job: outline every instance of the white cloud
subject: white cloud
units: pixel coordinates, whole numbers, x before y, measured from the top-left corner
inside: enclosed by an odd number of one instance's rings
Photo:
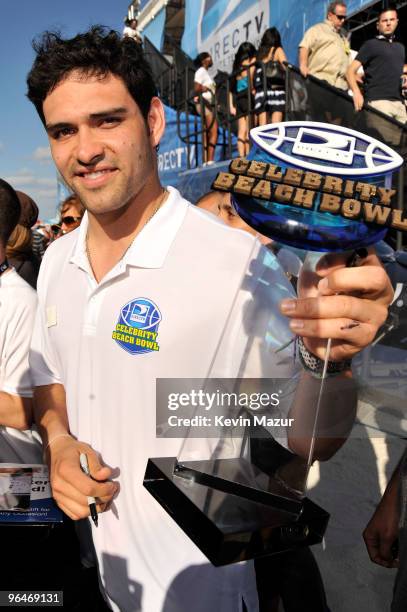
[[[54,198],[54,200],[57,196],[57,187],[50,189],[43,189],[33,190],[33,193],[35,193],[36,197],[41,198]]]
[[[23,187],[27,188],[28,187],[38,188],[39,187],[56,187],[57,182],[56,178],[44,177],[39,177],[27,169],[23,169],[14,174],[15,175],[6,176],[5,179],[8,182],[16,189]]]
[[[51,154],[49,146],[40,147],[42,146],[35,148],[31,158],[42,163],[50,163],[52,160]]]
[[[3,178],[12,185],[14,189],[21,190],[29,195],[38,204],[40,211],[40,218],[47,219],[54,216],[57,204],[57,181],[56,177],[37,176],[30,170],[26,168],[22,168],[12,175]]]

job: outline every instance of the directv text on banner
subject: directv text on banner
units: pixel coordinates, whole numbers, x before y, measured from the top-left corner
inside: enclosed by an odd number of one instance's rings
[[[178,173],[188,168],[188,147],[179,136],[177,129],[177,113],[172,108],[165,106],[166,128],[165,132],[161,141],[157,159],[158,163],[158,168],[161,182],[165,185],[177,186],[178,182]],[[184,113],[179,116],[181,135],[185,135],[187,131],[186,123],[187,119]],[[195,146],[191,144],[189,153],[191,166],[195,165]],[[193,129],[191,116],[189,120],[191,124],[191,130]]]
[[[209,52],[212,56],[215,69],[231,73],[234,56],[241,42],[249,41],[258,46],[263,33],[269,26],[270,15],[269,0],[204,0],[196,1],[187,3],[187,10],[190,14],[188,19],[183,41],[183,48],[192,57],[203,51]],[[195,33],[192,28],[196,28]]]

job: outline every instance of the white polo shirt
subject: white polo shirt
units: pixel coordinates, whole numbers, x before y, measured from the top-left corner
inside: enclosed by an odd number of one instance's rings
[[[97,285],[88,263],[85,246],[87,214],[78,229],[53,243],[45,254],[38,281],[39,306],[32,346],[31,361],[35,386],[61,382],[65,386],[71,432],[80,440],[89,443],[115,472],[121,488],[112,509],[100,516],[99,528],[92,528],[103,586],[113,609],[119,611],[170,612],[235,612],[242,609],[243,598],[250,612],[258,610],[254,570],[250,562],[215,569],[142,485],[148,457],[177,456],[182,441],[176,439],[156,438],[155,399],[156,378],[205,378],[208,374],[228,376],[254,373],[241,365],[249,344],[255,347],[257,376],[265,367],[265,354],[269,353],[273,376],[291,375],[292,360],[285,351],[275,354],[273,348],[286,342],[290,334],[287,323],[277,310],[277,301],[292,294],[291,287],[272,255],[265,276],[258,273],[265,268],[261,246],[251,235],[228,227],[206,212],[189,205],[175,189],[169,188],[170,195],[162,207],[142,230],[122,260]],[[268,337],[250,338],[257,321],[266,322]],[[213,441],[197,439],[200,453],[210,456]],[[139,323],[140,332],[131,334],[130,326]]]
[[[17,273],[14,268],[0,275],[0,391],[26,398],[32,398],[32,382],[29,369],[28,357],[37,304],[36,292]],[[20,431],[9,427],[5,427],[0,424],[0,462],[37,463],[42,461],[42,449],[38,434],[28,431]]]

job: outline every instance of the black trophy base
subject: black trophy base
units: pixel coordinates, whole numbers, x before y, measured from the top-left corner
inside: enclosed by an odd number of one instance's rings
[[[222,478],[216,483],[216,476],[208,474],[197,465],[214,462],[183,462],[180,467],[176,458],[149,458],[143,484],[153,496],[189,537],[215,566],[219,566],[278,553],[321,542],[329,519],[329,514],[307,498],[300,499],[300,506],[288,497],[279,499],[279,495],[272,495],[267,499],[261,495],[261,502],[256,499],[256,493],[250,494],[249,499],[241,488],[238,494],[232,493],[234,482],[228,482],[226,486]],[[224,462],[245,462],[245,460],[222,459],[217,461],[218,472],[227,473],[231,469],[220,465]],[[214,488],[215,483],[220,488]],[[239,484],[235,490],[239,491]]]

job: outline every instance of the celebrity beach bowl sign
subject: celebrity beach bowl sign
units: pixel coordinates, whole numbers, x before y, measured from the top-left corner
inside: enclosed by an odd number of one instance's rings
[[[396,191],[391,184],[391,174],[403,164],[403,158],[385,144],[371,137],[344,127],[315,122],[282,122],[254,128],[250,133],[253,146],[247,158],[236,158],[230,163],[229,172],[220,172],[213,184],[213,189],[231,192],[236,211],[247,223],[262,233],[280,242],[308,250],[325,251],[341,251],[370,245],[382,239],[389,228],[407,232],[407,219],[402,211],[395,207]]]

